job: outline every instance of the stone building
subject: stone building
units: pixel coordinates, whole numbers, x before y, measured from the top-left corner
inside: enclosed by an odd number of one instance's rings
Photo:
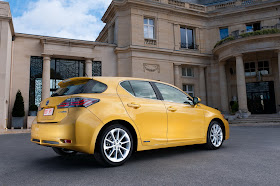
[[[15,33],[10,10],[8,3],[0,1],[0,85],[0,128],[10,127],[11,112],[17,91],[21,90],[25,103],[25,110],[27,114],[30,105],[38,105],[42,99],[49,97],[58,87],[58,83],[64,79],[79,76],[128,76],[153,79],[174,84],[191,95],[200,97],[204,103],[228,114],[231,110],[230,101],[238,101],[240,111],[245,116],[250,114],[275,113],[280,111],[280,6],[280,1],[276,0],[113,0],[101,20],[106,24],[96,41],[85,41],[61,38]],[[26,128],[28,117],[30,122],[32,118],[26,116]]]

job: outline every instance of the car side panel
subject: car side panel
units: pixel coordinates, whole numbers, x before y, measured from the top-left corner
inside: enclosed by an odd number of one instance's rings
[[[112,121],[118,120],[122,120],[127,122],[131,124],[135,130],[135,131],[140,142],[141,141],[139,133],[137,128],[134,124],[133,122],[128,115],[120,99],[117,94],[110,94],[102,93],[104,94],[97,95],[93,98],[96,98],[100,99],[100,102],[95,104],[92,106],[88,107],[88,110],[93,114],[101,121],[99,125],[94,129],[94,133],[92,134],[92,138],[89,152],[92,154],[93,153],[94,153],[96,138],[97,138],[100,131],[106,124]]]

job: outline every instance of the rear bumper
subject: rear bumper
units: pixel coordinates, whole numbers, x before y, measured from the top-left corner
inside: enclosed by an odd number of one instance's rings
[[[58,147],[63,148],[74,150],[76,149],[75,129],[75,125],[73,124],[59,124],[55,123],[55,124],[51,123],[43,124],[35,124],[33,123],[31,131],[31,142],[41,145],[46,146]],[[71,143],[64,143],[64,140],[71,140]]]

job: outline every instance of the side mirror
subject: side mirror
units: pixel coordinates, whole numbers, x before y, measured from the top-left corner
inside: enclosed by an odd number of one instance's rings
[[[196,105],[201,102],[201,99],[197,97],[194,97],[193,100],[193,104]]]

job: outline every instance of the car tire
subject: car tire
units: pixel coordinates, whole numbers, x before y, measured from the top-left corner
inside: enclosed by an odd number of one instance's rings
[[[61,148],[52,147],[52,148],[54,151],[55,152],[59,155],[62,156],[66,157],[67,156],[73,156],[77,154],[77,152],[75,151],[70,150]]]
[[[222,145],[224,140],[224,133],[223,128],[220,122],[216,121],[212,121],[209,126],[208,128],[207,135],[207,143],[205,145],[207,149],[211,150],[215,150],[219,149]]]
[[[119,166],[123,164],[129,159],[132,154],[133,150],[133,138],[130,131],[124,126],[119,124],[115,124],[106,128],[100,135],[97,140],[96,145],[96,149],[94,155],[98,163],[106,167],[110,167]]]

